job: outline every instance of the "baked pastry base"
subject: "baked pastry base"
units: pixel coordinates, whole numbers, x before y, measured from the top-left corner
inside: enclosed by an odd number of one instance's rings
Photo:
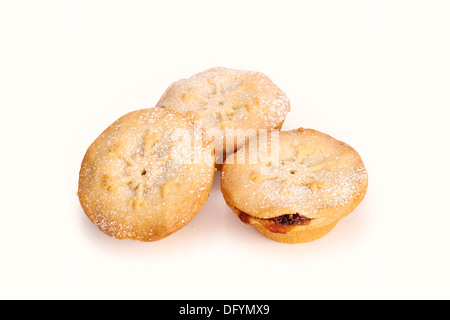
[[[299,226],[295,226],[285,233],[279,233],[270,231],[260,223],[258,222],[258,218],[249,215],[251,218],[247,224],[252,226],[264,236],[272,240],[283,243],[289,243],[293,244],[298,243],[302,243],[314,241],[321,238],[326,235],[336,226],[339,221],[353,211],[361,202],[364,198],[368,189],[364,189],[362,193],[355,197],[352,201],[341,207],[327,209],[323,211],[336,216],[336,220],[331,222],[314,226],[310,225]],[[238,209],[229,202],[225,200],[226,203],[241,221],[241,213],[248,214]]]
[[[274,233],[257,224],[252,226],[263,235],[268,238],[278,242],[295,244],[293,243],[301,243],[310,242],[318,239],[324,236],[330,232],[334,228],[338,222],[333,223],[315,228],[310,228],[303,231],[300,227],[285,234],[279,233]]]

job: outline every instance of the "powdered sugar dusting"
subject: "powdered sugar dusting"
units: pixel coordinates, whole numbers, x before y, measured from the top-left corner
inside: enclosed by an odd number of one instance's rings
[[[280,161],[275,165],[268,160],[268,154],[259,158],[258,165],[226,165],[223,170],[223,185],[230,202],[240,210],[249,214],[253,214],[261,218],[270,218],[285,214],[298,213],[309,218],[316,218],[318,213],[327,208],[343,206],[364,192],[367,184],[367,173],[359,156],[352,148],[326,135],[310,130],[300,131],[295,130],[288,132],[281,132],[279,149]],[[238,153],[246,151],[241,149]]]
[[[211,183],[214,159],[211,150],[194,140],[201,139],[201,132],[196,132],[191,122],[183,116],[172,111],[160,108],[135,111],[126,115],[110,126],[89,148],[81,168],[79,189],[80,201],[91,220],[104,232],[117,238],[134,238],[146,241],[163,237],[162,232],[178,229],[188,222],[198,210],[198,200],[191,197],[182,205],[187,207],[182,210],[177,209],[178,204],[173,203],[179,197],[184,197],[186,189],[198,190],[199,198],[205,198]],[[200,145],[200,148],[184,148],[192,145]],[[191,160],[196,158],[202,159],[196,163]]]
[[[278,88],[266,75],[258,72],[221,68],[212,68],[189,78],[180,80],[172,84],[163,95],[157,105],[162,106],[186,113],[192,116],[194,120],[200,122],[207,134],[209,139],[215,141],[217,150],[224,147],[223,138],[227,129],[269,129],[280,128],[290,108],[289,100],[285,93]],[[226,152],[235,150],[233,146],[225,146]],[[239,146],[243,141],[238,141]]]

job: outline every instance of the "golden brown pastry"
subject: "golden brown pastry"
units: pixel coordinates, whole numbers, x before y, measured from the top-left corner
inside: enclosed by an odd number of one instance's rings
[[[204,71],[189,78],[180,80],[170,85],[158,102],[156,106],[163,106],[190,115],[195,121],[200,122],[206,133],[206,139],[214,142],[218,164],[222,164],[222,154],[233,152],[243,145],[246,136],[254,136],[259,129],[269,130],[274,129],[280,129],[290,108],[289,100],[285,93],[279,88],[265,75],[258,72],[239,70],[218,67]]]
[[[154,108],[135,111],[123,116],[106,129],[93,143],[88,149],[81,166],[78,193],[80,202],[86,214],[95,225],[106,234],[115,238],[154,241],[167,237],[187,224],[203,206],[207,199],[212,182],[214,171],[214,156],[212,147],[202,144],[202,132],[194,129],[194,125],[185,115],[163,108]]]
[[[227,204],[244,223],[251,225],[266,237],[280,242],[293,243],[312,241],[325,235],[344,217],[354,210],[364,197],[367,189],[368,181],[367,173],[361,158],[355,150],[346,144],[318,131],[301,128],[297,130],[279,132],[279,139],[253,140],[259,147],[258,155],[253,154],[256,149],[242,148],[233,155],[228,157],[222,169],[221,189]],[[233,158],[234,163],[229,164]]]

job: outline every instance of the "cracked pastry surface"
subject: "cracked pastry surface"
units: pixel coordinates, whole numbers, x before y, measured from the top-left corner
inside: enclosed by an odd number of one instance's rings
[[[158,102],[156,106],[164,106],[171,109],[188,114],[196,121],[200,122],[205,130],[208,139],[215,142],[216,154],[220,149],[225,153],[233,152],[242,145],[245,139],[240,137],[235,142],[232,130],[239,130],[280,129],[290,108],[289,100],[285,93],[279,88],[265,75],[258,72],[239,70],[218,67],[204,71],[189,78],[180,80],[170,85]],[[228,136],[228,141],[223,139]]]
[[[81,165],[78,194],[81,204],[87,216],[103,232],[115,238],[154,241],[164,238],[186,225],[204,205],[208,196],[214,173],[214,157],[212,147],[202,144],[202,132],[194,129],[193,123],[185,116],[174,111],[162,108],[155,108],[135,111],[123,116],[106,129],[92,144],[88,149]],[[201,148],[193,148],[195,142]]]
[[[351,212],[361,201],[366,193],[368,181],[367,173],[359,154],[352,148],[346,144],[318,131],[303,128],[279,133],[278,143],[267,141],[258,141],[259,152],[253,161],[250,156],[252,152],[243,148],[234,154],[235,159],[246,159],[235,164],[225,163],[222,169],[221,187],[225,200],[230,207],[244,222],[253,226],[264,235],[277,241],[294,243],[314,240],[330,231],[338,221]]]

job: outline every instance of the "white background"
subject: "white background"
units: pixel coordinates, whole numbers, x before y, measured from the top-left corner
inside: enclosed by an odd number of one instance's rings
[[[53,299],[298,299],[449,299],[450,275],[449,143],[450,71],[450,5],[448,1],[262,1],[67,1],[2,1],[0,5],[1,211],[0,298]],[[289,245],[272,242],[239,221],[226,206],[220,192],[218,174],[206,205],[188,226],[162,241],[151,243],[115,240],[101,233],[84,215],[76,196],[79,167],[87,147],[113,121],[132,110],[154,106],[169,83],[214,66],[223,66],[264,72],[289,95],[292,107],[283,129],[303,127],[320,130],[352,145],[362,156],[369,174],[369,191],[363,203],[327,236],[312,243]]]

